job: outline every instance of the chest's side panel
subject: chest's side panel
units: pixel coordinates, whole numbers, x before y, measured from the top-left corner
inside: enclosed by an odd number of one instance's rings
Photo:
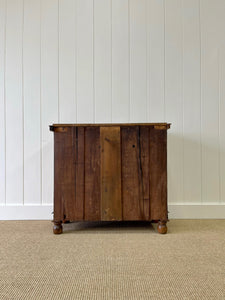
[[[66,128],[62,131],[56,131],[54,134],[54,220],[59,220],[70,219],[74,214],[74,210],[75,188],[74,181],[75,183],[74,152],[74,132],[72,127],[70,128]]]

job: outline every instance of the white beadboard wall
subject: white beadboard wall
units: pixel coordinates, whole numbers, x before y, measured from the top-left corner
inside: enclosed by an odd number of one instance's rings
[[[225,5],[225,0],[0,0],[0,219],[52,219],[53,201],[53,136],[48,127],[51,123],[119,122],[171,122],[172,126],[168,133],[168,182],[169,218],[225,218]]]

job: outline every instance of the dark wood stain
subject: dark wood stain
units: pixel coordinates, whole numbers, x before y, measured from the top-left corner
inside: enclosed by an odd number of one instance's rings
[[[73,129],[75,133],[74,136],[76,138],[74,144],[75,148],[74,152],[75,164],[75,187],[76,191],[75,200],[75,209],[74,220],[78,221],[84,219],[84,205],[83,207],[84,199],[84,127],[74,127]]]
[[[100,190],[100,127],[86,127],[85,132],[85,163],[84,161],[85,169],[85,210],[85,220],[89,221],[93,221],[100,220],[100,199],[101,195]]]
[[[101,220],[109,221],[112,220],[122,220],[121,194],[121,160],[120,137],[120,127],[100,127],[101,147]]]
[[[168,220],[167,211],[167,152],[166,148],[167,144],[167,131],[161,130],[150,129],[150,213],[151,219],[156,220],[158,219],[163,220]]]
[[[167,130],[171,124],[163,123],[150,123],[148,124],[89,124],[76,124],[55,124],[50,126],[50,130],[54,131],[54,224],[53,232],[57,234],[62,232],[62,224],[70,221],[131,220],[140,220],[159,221],[157,230],[161,233],[167,233],[166,223],[168,219],[167,202]]]

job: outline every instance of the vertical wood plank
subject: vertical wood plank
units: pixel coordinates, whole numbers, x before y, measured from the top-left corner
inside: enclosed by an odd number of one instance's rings
[[[84,182],[84,154],[85,156],[84,149],[84,127],[76,127],[73,129],[77,132],[73,135],[76,137],[76,141],[74,141],[75,147],[76,147],[75,151],[76,155],[75,160],[75,167],[76,171],[75,176],[76,183],[75,208],[75,219],[78,220],[83,220],[84,218],[84,187],[85,189]]]
[[[101,195],[100,188],[100,127],[86,127],[85,130],[85,219],[90,221],[99,220],[101,215],[100,210],[100,199]]]
[[[139,220],[143,219],[148,218],[148,211],[146,216],[146,208],[149,197],[148,195],[148,184],[145,177],[147,172],[147,168],[141,163],[147,162],[147,153],[142,155],[142,151],[147,148],[144,144],[144,139],[141,138],[139,126],[133,126],[131,127],[122,127],[121,130],[122,163],[122,191],[123,213],[123,220]]]
[[[148,6],[147,7],[148,18],[147,21],[147,43],[148,41],[147,48],[148,51],[147,56],[147,64],[148,80],[147,84],[148,92],[148,97],[147,101],[149,102],[148,120],[152,122],[161,122],[165,120],[164,93],[164,82],[165,60],[164,51],[165,35],[164,28],[165,24],[164,13],[165,0],[154,1],[156,0],[147,1]]]
[[[63,150],[62,146],[64,143],[64,133],[62,133],[54,132],[54,221],[61,221],[63,220],[63,216],[62,195],[62,184],[61,186],[62,181],[63,155]]]
[[[183,199],[183,109],[182,74],[182,39],[182,2],[178,0],[173,0],[169,1],[166,1],[165,12],[165,109],[166,121],[174,123],[168,134],[168,183],[169,187],[168,191],[169,195],[169,201],[173,203],[180,203]]]
[[[55,212],[55,220],[67,220],[74,221],[83,220],[83,212],[84,190],[84,128],[71,127],[67,127],[64,132],[55,132],[55,181],[54,186]]]
[[[42,203],[51,203],[53,198],[53,137],[51,133],[48,129],[49,124],[57,123],[58,119],[58,2],[54,0],[46,0],[41,2],[42,9],[41,10],[41,124],[42,128],[41,132],[42,148]]]
[[[200,37],[199,2],[194,0],[184,0],[182,13],[183,17],[183,127],[183,132],[184,136],[183,145],[184,155],[183,159],[184,185],[184,198],[179,201],[188,203],[193,202],[199,202],[201,199],[201,118],[200,120],[201,112],[201,101],[200,78]]]
[[[76,22],[77,18],[76,9],[76,0],[66,0],[64,1],[59,1],[59,121],[62,123],[74,123],[76,120],[76,55]]]
[[[201,70],[202,78],[201,76],[202,96],[201,118],[202,136],[202,201],[206,203],[213,202],[220,202],[219,175],[219,153],[218,149],[219,143],[219,128],[218,124],[219,108],[219,71],[218,47],[221,37],[221,31],[220,22],[221,22],[219,0],[212,2],[207,0],[205,1],[200,1],[201,5],[200,8],[201,16]]]
[[[145,220],[149,220],[150,216],[149,211],[150,213],[150,192],[149,188],[150,178],[150,152],[149,127],[140,126],[140,154],[141,164],[140,162],[142,179],[141,183],[142,185],[142,189],[143,196],[141,193],[140,195],[143,199],[143,216]]]
[[[94,100],[93,96],[94,92],[93,87],[93,1],[87,0],[77,0],[77,111],[77,121],[81,123],[87,123],[94,122]]]
[[[73,127],[68,127],[65,132],[59,132],[55,134],[61,135],[61,143],[60,147],[62,148],[62,154],[60,158],[61,161],[60,174],[57,175],[60,176],[61,182],[59,183],[61,187],[61,194],[62,192],[61,200],[63,219],[68,220],[66,219],[73,220],[76,214],[75,209],[75,190],[76,186],[75,181],[75,165],[76,149],[75,145],[76,137],[76,132]]]
[[[6,44],[5,46],[6,34],[5,36],[6,28],[6,0],[0,0],[0,67],[1,65],[0,72],[0,133],[1,131],[0,138],[0,204],[4,204],[6,199],[5,196],[5,186],[6,182],[5,173],[5,161],[6,157],[5,148],[5,137],[6,139],[5,132],[6,128],[5,127],[5,50]]]
[[[129,33],[129,19],[128,0],[120,1],[122,0],[113,0],[112,3],[112,122],[129,122]]]
[[[141,219],[140,212],[142,203],[139,202],[138,178],[137,149],[137,141],[138,127],[137,126],[133,127],[121,127],[121,135],[122,157],[122,191],[123,213],[123,220],[137,220]]]
[[[41,203],[41,158],[40,153],[41,149],[40,130],[41,130],[40,123],[40,59],[40,15],[41,5],[40,1],[32,0],[24,0],[24,24],[23,47],[23,70],[24,92],[24,204],[33,203],[37,204]]]
[[[156,220],[160,219],[163,220],[167,220],[167,152],[166,148],[167,146],[167,130],[162,130],[150,129],[150,215],[152,220]]]
[[[101,220],[109,221],[112,220],[122,220],[122,214],[121,191],[121,158],[120,135],[120,127],[100,127],[100,133],[101,155],[101,216]]]
[[[23,57],[22,50],[23,28],[23,0],[7,0],[6,31],[6,61],[5,80],[6,126],[6,147],[7,151],[6,156],[6,200],[7,204],[18,203],[23,204],[23,88],[22,90],[23,82],[23,78],[22,61]]]
[[[111,6],[112,0],[95,0],[94,3],[94,84],[95,114],[95,122],[111,122],[111,103],[112,99],[111,74],[111,57],[112,59],[111,50]]]
[[[130,118],[131,122],[145,122],[147,119],[147,88],[146,81],[147,81],[146,52],[146,1],[144,0],[130,0]]]

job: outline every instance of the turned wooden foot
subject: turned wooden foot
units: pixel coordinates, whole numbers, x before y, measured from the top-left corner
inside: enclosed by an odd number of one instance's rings
[[[168,222],[164,221],[159,221],[158,224],[157,229],[160,234],[166,234],[167,232],[167,228],[166,223]]]
[[[56,234],[61,234],[63,230],[62,229],[62,222],[61,221],[59,222],[54,222],[53,229],[53,233]]]

